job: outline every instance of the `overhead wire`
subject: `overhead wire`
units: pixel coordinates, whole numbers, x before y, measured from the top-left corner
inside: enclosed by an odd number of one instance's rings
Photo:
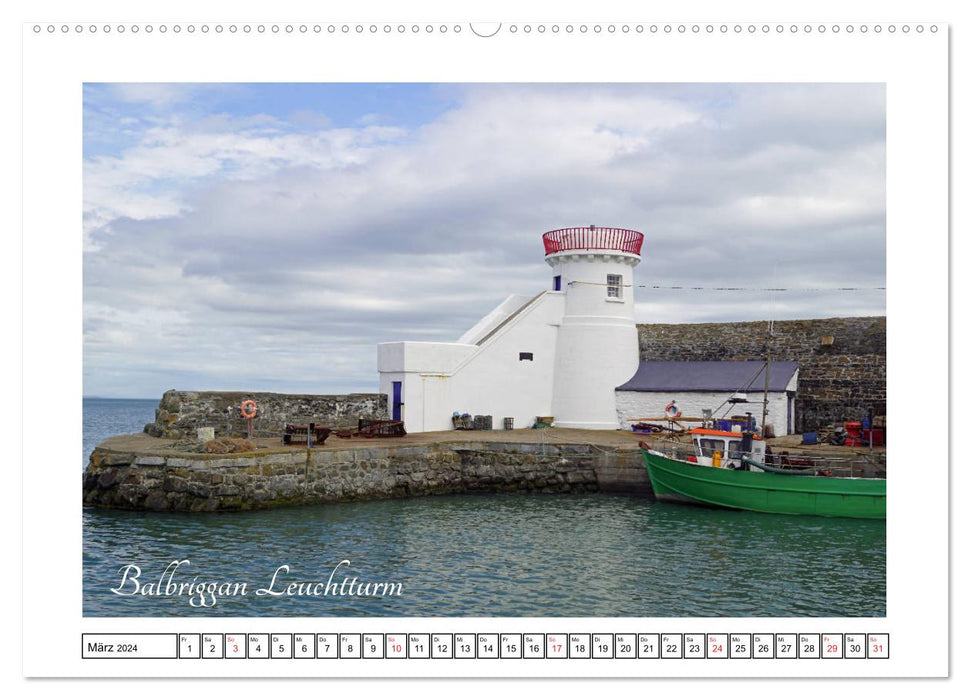
[[[781,287],[710,287],[679,285],[649,285],[611,284],[600,282],[593,282],[575,280],[567,282],[567,286],[578,285],[637,288],[659,290],[719,291],[778,292],[837,292],[860,291],[886,291],[887,287],[815,287],[811,288]]]
[[[712,287],[645,285],[637,285],[638,288],[643,288],[659,290],[680,290],[703,291],[742,291],[765,292],[832,292],[837,291],[841,292],[846,291],[886,291],[886,287],[837,287],[825,288],[821,287],[813,288],[790,288],[772,287],[768,288],[746,287]]]

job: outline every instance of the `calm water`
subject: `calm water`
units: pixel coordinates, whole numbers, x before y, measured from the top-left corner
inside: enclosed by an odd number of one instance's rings
[[[885,616],[886,589],[885,522],[764,515],[657,503],[649,499],[596,495],[567,496],[506,494],[432,497],[310,507],[241,514],[153,514],[84,509],[84,614],[91,616],[599,616],[664,617],[687,616]],[[152,419],[156,401],[85,400],[85,452],[107,435],[138,431]],[[190,594],[119,596],[109,589],[134,590],[131,579],[123,585],[120,569],[132,563],[141,568],[140,586],[157,583],[167,564],[187,559],[170,580],[175,584],[246,584],[246,594],[225,595],[215,590],[216,605],[192,608]],[[258,589],[281,590],[293,582],[337,583],[356,577],[358,583],[401,583],[401,596],[316,595],[255,595]],[[271,587],[272,574],[284,564],[291,568]]]

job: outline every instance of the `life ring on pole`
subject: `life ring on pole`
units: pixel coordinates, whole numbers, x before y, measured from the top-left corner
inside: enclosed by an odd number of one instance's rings
[[[241,405],[240,409],[242,417],[248,419],[254,418],[257,414],[257,405],[255,401],[251,400],[246,400]]]
[[[677,407],[673,399],[665,408],[665,415],[668,420],[675,420],[681,417],[682,413]]]

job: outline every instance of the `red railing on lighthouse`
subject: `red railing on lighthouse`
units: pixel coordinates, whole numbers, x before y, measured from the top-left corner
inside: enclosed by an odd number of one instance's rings
[[[543,236],[546,255],[573,250],[595,250],[616,251],[640,256],[644,235],[636,230],[608,227],[588,226],[558,229],[546,232]]]

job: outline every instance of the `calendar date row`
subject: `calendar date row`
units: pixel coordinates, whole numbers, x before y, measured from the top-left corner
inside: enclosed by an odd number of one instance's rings
[[[889,634],[701,633],[592,633],[442,633],[279,633],[220,633],[206,634],[137,633],[133,634],[82,634],[82,659],[123,658],[144,659],[555,659],[889,659]]]

